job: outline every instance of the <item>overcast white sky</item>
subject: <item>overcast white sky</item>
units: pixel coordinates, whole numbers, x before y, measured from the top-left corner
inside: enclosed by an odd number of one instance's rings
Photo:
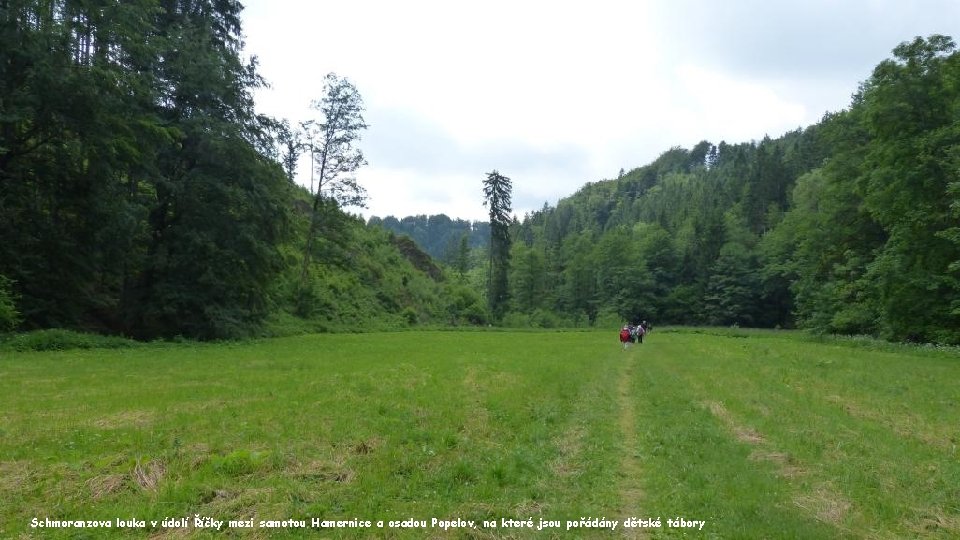
[[[673,145],[690,148],[701,140],[735,143],[781,134],[817,122],[825,112],[846,108],[857,86],[902,41],[939,32],[960,39],[960,0],[806,0],[783,2],[772,0],[587,0],[581,1],[245,0],[244,30],[247,54],[256,55],[271,88],[257,93],[258,112],[297,122],[317,117],[308,104],[322,96],[324,75],[332,71],[353,81],[365,101],[367,128],[360,145],[370,163],[356,174],[370,196],[367,209],[353,209],[368,217],[444,213],[453,218],[486,220],[480,182],[494,168],[513,180],[513,211],[519,216],[570,195],[587,182],[615,178],[619,170],[644,166]],[[308,158],[301,168],[300,183],[309,183]]]

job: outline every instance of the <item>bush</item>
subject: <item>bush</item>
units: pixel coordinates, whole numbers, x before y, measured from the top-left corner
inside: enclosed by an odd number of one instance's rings
[[[531,325],[530,317],[526,314],[515,312],[509,312],[503,316],[500,322],[500,326],[507,328],[529,328]]]
[[[537,309],[530,315],[530,322],[533,327],[546,329],[555,328],[571,327],[574,325],[569,321],[568,321],[554,313],[543,309]]]
[[[402,312],[402,316],[408,325],[412,326],[418,323],[419,319],[419,316],[416,311],[411,307],[406,307]]]
[[[504,315],[499,325],[506,328],[532,328],[543,329],[574,328],[578,326],[577,321],[571,318],[566,318],[550,311],[538,308],[529,314],[517,312],[510,312]]]
[[[598,328],[618,330],[626,322],[626,319],[613,310],[604,310],[597,314],[593,327]]]
[[[30,351],[44,351],[80,349],[106,348],[111,349],[132,347],[140,345],[136,342],[119,336],[107,336],[83,333],[62,329],[46,329],[13,335],[3,343],[3,347],[21,352]]]
[[[482,299],[478,293],[470,288],[462,285],[450,286],[448,293],[449,299],[447,309],[451,324],[456,325],[465,324],[484,325],[489,322],[489,313],[486,308]]]
[[[0,274],[0,333],[12,331],[19,325],[21,319],[15,305],[15,296],[12,290],[13,281]]]

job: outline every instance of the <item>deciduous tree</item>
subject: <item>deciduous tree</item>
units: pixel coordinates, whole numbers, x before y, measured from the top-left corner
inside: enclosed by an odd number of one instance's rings
[[[353,175],[366,162],[361,151],[356,145],[360,138],[362,130],[367,127],[363,117],[363,101],[356,87],[348,80],[330,72],[325,79],[324,96],[313,104],[314,109],[320,112],[322,117],[316,124],[316,139],[311,153],[317,178],[317,188],[313,196],[312,212],[304,252],[300,277],[301,288],[305,287],[316,238],[320,230],[324,216],[322,211],[325,204],[332,204],[337,207],[350,206],[364,206],[366,199],[366,192]]]

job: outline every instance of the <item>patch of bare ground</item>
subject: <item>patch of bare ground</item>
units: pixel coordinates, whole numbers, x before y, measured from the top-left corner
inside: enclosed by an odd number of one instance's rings
[[[576,456],[579,456],[582,450],[585,431],[583,427],[579,425],[574,425],[567,429],[554,441],[559,455],[551,464],[551,469],[555,475],[562,478],[566,478],[576,476],[582,471],[582,467],[575,461]]]
[[[24,460],[18,460],[16,461],[0,461],[0,494],[7,496],[17,493],[28,485],[30,474],[29,462]]]
[[[623,518],[640,515],[640,509],[644,496],[640,483],[643,472],[641,462],[637,455],[637,450],[639,443],[636,429],[635,402],[632,393],[631,384],[634,374],[634,368],[632,360],[627,360],[624,374],[618,378],[619,424],[624,449],[621,456],[620,471],[620,490],[621,508],[620,514]],[[642,538],[646,536],[641,528],[623,528],[623,533],[626,538]]]
[[[717,418],[721,420],[739,441],[747,443],[751,445],[757,445],[765,442],[761,434],[750,428],[739,424],[734,420],[722,403],[714,401],[704,403]]]
[[[92,477],[85,483],[91,494],[91,497],[95,500],[99,500],[112,494],[120,492],[124,487],[126,483],[126,476],[122,474],[106,474]]]
[[[763,417],[768,418],[772,415],[771,409],[766,404],[760,403],[756,403],[754,406],[758,413],[762,415]]]
[[[166,465],[161,461],[157,460],[153,460],[143,463],[138,460],[132,472],[132,476],[137,485],[146,491],[155,492],[166,473]]]
[[[321,461],[314,461],[300,466],[293,474],[298,477],[313,480],[319,482],[344,484],[349,483],[354,479],[356,474],[352,469],[342,465],[333,464]]]
[[[358,455],[367,455],[373,453],[382,443],[380,439],[376,438],[372,438],[367,440],[363,440],[357,443],[352,444],[350,448],[353,454]]]
[[[547,508],[547,507],[543,502],[527,499],[529,500],[524,500],[518,503],[514,506],[514,515],[521,516],[537,516],[542,515]]]
[[[918,511],[919,517],[908,524],[908,529],[918,537],[924,537],[934,535],[941,535],[946,534],[950,537],[956,538],[960,537],[960,516],[956,513],[950,514],[946,512],[941,508],[927,508]]]
[[[824,483],[817,486],[812,492],[796,495],[793,503],[820,521],[839,527],[853,506],[839,494],[828,484]]]
[[[356,473],[348,464],[354,457],[368,454],[381,444],[378,440],[372,439],[368,441],[362,441],[358,443],[334,447],[330,456],[326,456],[298,463],[289,468],[288,475],[304,480],[321,483],[336,484],[346,484],[351,482],[355,479]]]
[[[738,422],[722,403],[717,401],[708,401],[703,404],[722,422],[736,439],[753,447],[748,459],[755,461],[771,463],[776,466],[776,475],[788,481],[807,475],[808,471],[790,455],[772,448],[761,433]],[[843,529],[842,523],[852,509],[852,504],[828,483],[818,483],[810,490],[793,495],[793,503],[806,513],[818,520]]]
[[[148,538],[151,540],[170,540],[180,538],[188,538],[194,534],[193,529],[187,528],[165,528],[153,532]]]
[[[274,488],[252,488],[236,490],[216,490],[210,493],[204,500],[205,506],[201,514],[205,512],[209,515],[218,516],[230,516],[226,519],[245,520],[258,517],[258,515],[264,519],[279,519],[271,516],[281,515],[279,512],[272,512],[272,507],[269,501],[274,494]]]
[[[489,430],[489,413],[483,402],[480,381],[476,368],[470,367],[467,370],[462,383],[465,391],[465,397],[469,404],[470,412],[465,421],[463,427],[463,431],[469,434],[476,434],[480,440],[484,439],[486,434]]]
[[[118,429],[132,427],[144,427],[152,423],[154,418],[153,412],[145,411],[131,410],[129,411],[123,411],[98,417],[93,422],[93,426],[102,429]]]
[[[196,443],[188,445],[185,449],[186,455],[189,456],[190,469],[195,470],[199,468],[209,460],[211,454],[211,450],[210,446],[204,443]]]
[[[778,474],[784,478],[791,479],[803,476],[807,472],[801,467],[800,467],[790,455],[785,453],[765,450],[761,449],[754,449],[748,458],[753,461],[775,463],[778,467]]]

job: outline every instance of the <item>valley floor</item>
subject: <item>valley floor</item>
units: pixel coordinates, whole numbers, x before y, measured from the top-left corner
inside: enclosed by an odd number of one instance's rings
[[[29,538],[124,537],[333,537],[443,537],[946,538],[960,536],[960,356],[955,352],[903,347],[866,347],[838,341],[815,342],[801,334],[785,332],[704,333],[667,329],[653,331],[644,342],[622,351],[615,332],[405,332],[385,334],[304,336],[239,344],[146,346],[129,349],[0,354],[0,536]]]

